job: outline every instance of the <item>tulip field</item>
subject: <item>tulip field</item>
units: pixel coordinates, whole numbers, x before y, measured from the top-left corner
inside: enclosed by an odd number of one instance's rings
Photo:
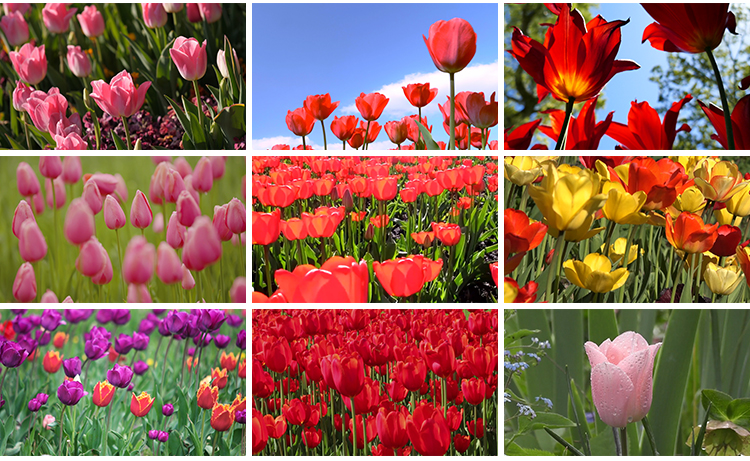
[[[170,3],[112,3],[73,7],[62,3],[5,3],[1,23],[3,48],[9,53],[0,66],[0,148],[19,150],[55,149],[59,150],[224,149],[245,149],[245,122],[246,78],[243,66],[246,42],[245,3]]]
[[[245,454],[246,386],[246,311],[213,309],[170,310],[88,309],[2,309],[0,315],[0,456],[201,456],[208,455],[239,456]]]
[[[45,303],[118,302],[140,303],[161,302],[245,302],[245,157],[101,157],[95,156],[47,157],[0,157],[0,253],[4,262],[0,267],[0,302],[41,302]]]
[[[600,156],[596,157],[519,156],[505,158],[504,263],[504,302],[585,302],[668,303],[672,302],[719,303],[747,302],[750,296],[750,161],[743,157],[715,156],[678,156],[662,157]]]
[[[253,454],[267,456],[444,456],[498,456],[497,409],[498,310],[381,310],[359,309],[351,310],[252,310],[253,367],[252,371],[253,419],[252,424]]]
[[[665,456],[750,455],[750,403],[746,397],[750,391],[747,366],[750,356],[750,314],[744,309],[505,309],[504,314],[504,453],[508,455]]]
[[[497,302],[497,157],[468,157],[253,157],[252,163],[253,302],[430,302]]]

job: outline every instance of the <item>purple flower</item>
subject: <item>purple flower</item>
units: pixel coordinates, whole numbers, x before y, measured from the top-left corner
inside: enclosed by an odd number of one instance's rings
[[[12,309],[10,310],[13,314],[18,315],[22,315],[26,313],[28,309]]]
[[[149,345],[150,339],[148,335],[134,331],[133,336],[133,348],[136,350],[143,351],[147,349]]]
[[[184,312],[173,310],[168,313],[166,318],[164,322],[167,330],[172,334],[181,334],[185,328],[185,326],[187,323],[188,314]]]
[[[133,347],[133,338],[126,334],[122,333],[115,341],[114,348],[117,353],[122,355],[126,355]]]
[[[16,342],[8,341],[0,346],[0,361],[5,367],[16,368],[29,356],[29,352],[23,347]]]
[[[187,352],[188,356],[189,356],[193,357],[195,355],[196,349],[192,347],[189,347]]]
[[[201,333],[197,326],[198,320],[198,315],[190,315],[188,318],[188,323],[185,330],[183,336],[193,338]]]
[[[236,410],[235,413],[235,422],[242,424],[246,424],[246,410]]]
[[[75,357],[63,360],[63,366],[64,372],[67,377],[73,379],[76,375],[80,375],[81,371],[82,365],[81,361],[79,357]]]
[[[31,322],[34,327],[37,327],[41,325],[41,321],[42,321],[41,317],[38,315],[31,314],[28,318]]]
[[[154,322],[147,317],[142,319],[139,325],[138,330],[139,332],[147,335],[151,334],[158,324]]]
[[[206,335],[201,335],[193,337],[193,341],[195,345],[201,347],[205,347],[210,344],[213,338],[211,334],[209,333],[204,334]]]
[[[106,339],[102,337],[98,336],[86,341],[84,348],[85,353],[89,360],[97,360],[104,356],[108,353],[110,346],[110,342]]]
[[[158,434],[158,438],[159,442],[164,443],[168,441],[169,435],[167,432],[163,431],[159,431]]]
[[[246,330],[243,329],[238,333],[236,341],[236,346],[242,350],[246,350]]]
[[[167,309],[152,309],[153,313],[158,316],[159,315],[160,315],[167,311]]]
[[[227,317],[227,324],[234,328],[242,326],[243,320],[240,316],[232,314]]]
[[[31,355],[38,346],[38,342],[29,335],[19,335],[17,340],[18,344],[26,350]]]
[[[100,309],[97,313],[96,318],[97,322],[103,325],[105,325],[111,321],[112,321],[112,309]]]
[[[222,349],[226,348],[229,343],[231,342],[231,338],[228,336],[221,334],[219,334],[214,337],[214,344],[215,344],[217,348]]]
[[[80,401],[84,394],[83,385],[77,381],[64,381],[58,389],[57,394],[59,400],[64,404],[69,406],[76,405]]]
[[[29,411],[34,412],[36,412],[41,408],[42,404],[38,399],[34,398],[32,398],[28,403],[28,407]]]
[[[58,310],[54,309],[45,309],[42,315],[41,320],[41,325],[45,330],[52,331],[56,330],[60,326],[62,322],[62,316]]]
[[[133,377],[133,370],[128,366],[122,366],[118,364],[115,364],[113,369],[107,371],[107,381],[117,388],[127,388],[131,381]]]
[[[92,339],[98,337],[102,337],[109,341],[111,338],[111,334],[106,328],[94,325],[89,332],[83,333],[84,340]]]
[[[220,309],[200,309],[198,327],[202,331],[213,331],[219,328],[223,324],[226,319],[224,311]]]
[[[160,431],[154,430],[149,430],[147,434],[149,439],[153,440],[157,439],[158,433]]]
[[[49,395],[45,393],[39,393],[38,395],[37,393],[36,399],[43,405],[47,403]]]
[[[73,324],[77,324],[89,318],[93,314],[93,310],[89,309],[64,309],[64,315],[67,321]]]
[[[123,325],[127,324],[130,320],[131,316],[129,309],[112,309],[112,321],[117,325]]]
[[[48,345],[51,339],[51,335],[49,331],[36,330],[35,332],[35,336],[39,346],[43,346]]]
[[[158,331],[160,335],[164,337],[171,336],[171,332],[167,329],[165,320],[164,322],[163,320],[162,322],[158,324]]]
[[[140,360],[135,362],[133,369],[135,374],[140,376],[144,374],[149,368],[148,364],[145,362]]]
[[[134,384],[132,383],[128,386],[127,390],[130,391],[132,391],[134,388]]]
[[[174,408],[172,404],[164,404],[162,408],[163,415],[168,417],[172,415],[174,411]]]
[[[34,327],[33,321],[29,318],[23,317],[19,315],[14,318],[13,323],[13,328],[16,333],[21,334],[26,334],[30,332]]]

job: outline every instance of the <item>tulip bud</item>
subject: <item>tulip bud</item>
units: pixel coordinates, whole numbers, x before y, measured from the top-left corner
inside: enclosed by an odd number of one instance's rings
[[[365,239],[370,240],[372,240],[374,235],[374,227],[372,223],[370,223],[367,228],[364,235]]]

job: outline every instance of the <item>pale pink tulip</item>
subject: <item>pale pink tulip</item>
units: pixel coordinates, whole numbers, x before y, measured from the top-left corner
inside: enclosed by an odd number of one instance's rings
[[[146,285],[138,284],[131,284],[128,286],[127,301],[129,303],[152,303],[152,298],[151,300],[150,294]]]
[[[70,19],[74,16],[77,11],[77,7],[67,10],[67,3],[47,3],[42,11],[42,15],[44,24],[49,31],[54,34],[60,34],[68,32]]]
[[[58,88],[54,87],[47,93],[38,91],[34,91],[27,100],[23,107],[31,117],[32,121],[37,128],[52,135],[57,134],[65,137],[70,132],[82,133],[82,126],[79,113],[75,113],[67,117],[68,102],[65,97],[61,95]]]
[[[47,196],[46,202],[48,207],[52,209],[55,208],[53,205],[53,198],[55,202],[57,210],[65,206],[66,200],[66,195],[65,186],[60,177],[59,177],[51,181],[48,177],[45,181],[45,192]],[[53,196],[52,185],[54,181],[54,194]]]
[[[239,234],[246,231],[246,210],[244,204],[236,198],[233,198],[228,205],[226,220],[227,227],[235,234]]]
[[[246,281],[245,277],[240,276],[235,279],[231,288],[230,289],[230,296],[232,303],[246,303]]]
[[[24,303],[32,301],[36,298],[37,290],[35,275],[33,267],[30,262],[25,262],[20,267],[16,275],[12,289],[14,298],[19,302]]]
[[[47,71],[47,62],[44,44],[40,47],[35,47],[30,43],[26,43],[20,48],[18,52],[10,51],[9,56],[15,70],[23,81],[31,85],[35,85],[41,82],[45,78]]]
[[[132,238],[127,247],[123,261],[122,269],[125,281],[129,283],[140,284],[147,283],[152,277],[155,264],[156,252],[154,245],[148,243],[143,236],[136,236]]]
[[[81,198],[73,199],[67,211],[64,226],[64,232],[67,240],[74,245],[81,245],[90,239],[94,234],[94,216],[88,204]]]
[[[151,224],[153,217],[151,207],[145,195],[139,190],[137,190],[132,203],[130,213],[130,221],[133,226],[140,229],[145,229]]]
[[[181,76],[186,80],[191,81],[200,80],[205,74],[207,66],[206,40],[201,44],[194,38],[186,38],[181,36],[176,39],[173,46],[170,50],[170,55]]]
[[[97,9],[95,5],[86,6],[81,14],[77,15],[77,17],[84,35],[91,38],[99,36],[103,34],[105,27],[103,16]]]
[[[107,195],[104,201],[104,219],[107,227],[112,230],[122,228],[126,223],[125,215],[118,201],[111,195]]]
[[[163,162],[171,162],[171,156],[151,156],[151,158],[152,162],[156,165],[158,165]]]
[[[22,200],[16,208],[14,212],[12,223],[12,231],[15,237],[18,238],[20,237],[21,227],[23,223],[27,220],[31,220],[36,221],[31,208],[27,201]]]
[[[225,172],[225,165],[226,157],[222,156],[213,156],[208,158],[212,166],[212,173],[214,181],[222,178]]]
[[[71,297],[72,296],[68,296],[61,302],[64,303],[74,303],[74,302]],[[54,418],[52,418],[52,421],[54,421]],[[46,415],[49,416],[51,415]],[[46,417],[45,418],[46,420]]]
[[[184,6],[183,3],[163,3],[162,5],[167,13],[175,13],[183,10]]]
[[[68,45],[67,50],[67,64],[72,73],[77,77],[81,78],[89,76],[92,71],[92,65],[88,56],[82,51],[80,46],[74,46]]]
[[[19,162],[16,172],[18,192],[25,197],[29,197],[37,194],[40,190],[40,185],[35,173],[29,164],[25,162]]]
[[[198,162],[192,174],[192,187],[199,192],[209,192],[212,188],[214,176],[211,161],[206,157],[202,157]]]
[[[141,3],[144,22],[148,28],[152,28],[163,27],[167,21],[167,13],[161,3]]]
[[[27,42],[29,38],[29,28],[23,16],[20,12],[15,12],[2,17],[0,21],[0,27],[8,40],[9,44],[13,47],[19,46]]]
[[[95,181],[87,181],[83,189],[82,197],[90,207],[94,215],[98,214],[102,209],[103,202],[103,198]]]
[[[91,83],[93,90],[90,96],[94,99],[102,110],[114,118],[129,117],[139,110],[145,101],[146,92],[151,85],[151,82],[144,82],[137,89],[130,74],[125,70],[113,77],[109,85],[102,80],[92,81]]]
[[[23,81],[19,79],[13,92],[13,106],[17,111],[21,112],[25,112],[24,105],[35,89],[25,85]]]
[[[192,226],[197,217],[201,215],[201,210],[188,191],[183,190],[178,197],[176,208],[177,218],[179,223],[187,227]]]
[[[188,290],[192,290],[195,286],[195,281],[189,269],[183,264],[182,269],[183,276],[181,285],[183,289]]]
[[[48,289],[47,289],[45,293],[42,295],[41,299],[41,303],[59,303],[58,299],[54,292]]]
[[[186,229],[187,228],[180,223],[177,217],[177,213],[176,211],[171,214],[167,227],[167,231],[166,240],[171,247],[175,249],[182,248],[184,244]]]
[[[40,172],[44,177],[53,179],[58,177],[62,172],[62,162],[59,156],[41,156],[39,162],[39,168]]]
[[[82,169],[80,159],[78,156],[67,156],[63,159],[62,166],[63,167],[62,176],[63,182],[66,184],[73,184],[77,183],[80,179],[82,174]]]
[[[155,215],[154,220],[152,224],[152,228],[155,233],[160,233],[164,231],[164,219],[163,214],[160,212]]]
[[[188,269],[200,271],[209,265],[213,264],[221,258],[222,250],[221,241],[209,218],[205,216],[199,216],[187,232],[182,258],[184,264]]]
[[[48,430],[52,430],[54,428],[50,425],[56,421],[54,416],[48,414],[44,416],[42,423],[43,428]]]
[[[64,136],[57,134],[53,134],[53,138],[56,144],[55,150],[87,150],[88,146],[87,142],[83,140],[80,135],[76,132],[70,132]]]
[[[651,345],[638,333],[629,331],[621,334],[613,341],[607,339],[599,346],[592,342],[586,342],[584,346],[591,365],[591,378],[593,402],[602,421],[609,426],[624,428],[630,422],[640,421],[650,410],[652,398],[652,375],[655,356],[662,343]]]
[[[158,247],[157,252],[157,263],[156,270],[158,278],[164,283],[169,285],[182,281],[183,277],[182,268],[182,264],[175,250],[166,242],[161,242]]]
[[[27,219],[21,224],[19,239],[19,251],[21,256],[24,261],[31,262],[35,262],[44,258],[47,253],[47,245],[44,237],[35,220],[33,219]]]
[[[86,277],[92,277],[104,269],[105,265],[104,256],[100,250],[98,240],[94,237],[92,237],[82,245],[75,265],[77,270]]]
[[[230,78],[229,71],[230,73],[231,69],[229,62],[225,58],[225,53],[223,49],[220,49],[217,54],[217,65],[221,74],[223,78]],[[233,49],[234,61],[234,65],[239,72],[240,68],[240,64],[235,50]]]

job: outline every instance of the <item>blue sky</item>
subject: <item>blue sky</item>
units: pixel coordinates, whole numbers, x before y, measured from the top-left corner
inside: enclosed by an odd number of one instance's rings
[[[430,25],[437,21],[459,17],[469,21],[477,35],[477,50],[470,66],[455,75],[456,92],[467,91],[484,92],[488,102],[492,93],[498,91],[498,4],[260,4],[252,4],[253,61],[252,76],[253,101],[252,132],[254,149],[268,149],[274,144],[289,144],[294,147],[302,143],[286,126],[285,118],[288,111],[301,107],[307,95],[331,93],[332,101],[341,101],[339,106],[326,121],[326,133],[329,149],[341,147],[341,143],[329,130],[334,116],[355,115],[361,118],[355,106],[355,98],[362,93],[381,92],[391,99],[378,122],[382,124],[417,112],[406,99],[400,87],[410,83],[428,83],[439,88],[438,96],[421,111],[433,128],[433,134],[437,141],[448,141],[437,104],[445,102],[449,85],[449,75],[436,70],[422,37],[428,35]],[[322,150],[323,137],[319,121],[305,141]],[[382,129],[373,149],[386,149],[394,147]],[[490,140],[498,140],[497,126],[492,128]]]

